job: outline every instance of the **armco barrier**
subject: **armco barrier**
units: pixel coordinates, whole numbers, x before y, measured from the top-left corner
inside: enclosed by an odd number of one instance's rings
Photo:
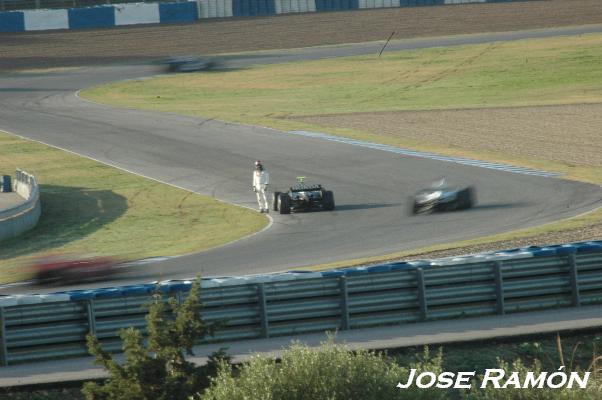
[[[484,3],[523,1],[537,1],[535,0],[198,0],[175,2],[151,2],[112,4],[115,0],[108,0],[106,5],[100,5],[93,7],[80,7],[65,9],[40,9],[34,10],[0,11],[0,32],[13,32],[60,29],[98,28],[138,24],[193,22],[198,19],[211,18],[268,16],[287,13],[338,11],[390,7],[406,7]],[[43,0],[39,0],[41,8],[46,4]],[[48,3],[48,8],[56,3]],[[0,6],[4,3],[0,0]]]
[[[225,326],[207,341],[241,340],[328,330],[343,330],[442,319],[480,316],[586,304],[602,304],[602,240],[546,247],[530,247],[462,257],[394,263],[319,272],[292,272],[280,274],[206,279],[202,281],[203,318],[207,321],[223,321]],[[108,350],[120,351],[119,329],[133,326],[144,330],[146,313],[153,292],[158,291],[164,301],[171,296],[183,301],[191,285],[191,281],[165,281],[158,284],[145,284],[90,290],[77,290],[46,295],[28,295],[0,297],[0,363],[4,365],[86,355],[85,337],[88,332],[94,333]]]
[[[20,170],[16,170],[16,178],[14,182],[15,190],[25,201],[11,208],[0,210],[0,241],[6,239],[15,237],[32,228],[36,225],[41,214],[41,205],[38,185],[34,176]]]

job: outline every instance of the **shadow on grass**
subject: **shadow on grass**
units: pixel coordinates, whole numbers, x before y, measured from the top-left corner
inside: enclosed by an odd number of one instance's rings
[[[126,198],[111,191],[85,188],[48,185],[40,185],[42,214],[36,227],[32,230],[18,237],[0,243],[0,260],[27,255],[41,251],[47,251],[86,237],[124,214],[128,207]]]

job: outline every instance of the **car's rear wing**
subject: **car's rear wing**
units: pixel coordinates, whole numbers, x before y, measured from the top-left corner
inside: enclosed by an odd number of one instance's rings
[[[313,185],[299,184],[294,186],[290,187],[291,192],[313,191],[321,191],[323,186],[319,185]]]

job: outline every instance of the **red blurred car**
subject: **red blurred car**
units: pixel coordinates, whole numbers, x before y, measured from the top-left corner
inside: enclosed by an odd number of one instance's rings
[[[116,267],[120,262],[114,258],[103,256],[85,256],[63,255],[50,255],[37,260],[32,266],[33,279],[39,284],[64,283],[71,283],[84,280],[96,280],[105,278],[116,273],[118,269]]]

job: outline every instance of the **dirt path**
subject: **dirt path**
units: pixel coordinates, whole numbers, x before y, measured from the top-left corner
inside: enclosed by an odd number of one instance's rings
[[[192,24],[135,26],[97,30],[60,31],[40,33],[30,32],[14,34],[0,33],[0,71],[14,69],[102,64],[135,60],[147,60],[168,55],[193,53],[202,54],[281,48],[290,48],[320,45],[384,40],[395,30],[395,39],[515,30],[602,23],[602,7],[599,0],[546,0],[510,3],[473,4],[431,7],[398,8],[322,13],[312,13],[259,18],[205,20]]]

